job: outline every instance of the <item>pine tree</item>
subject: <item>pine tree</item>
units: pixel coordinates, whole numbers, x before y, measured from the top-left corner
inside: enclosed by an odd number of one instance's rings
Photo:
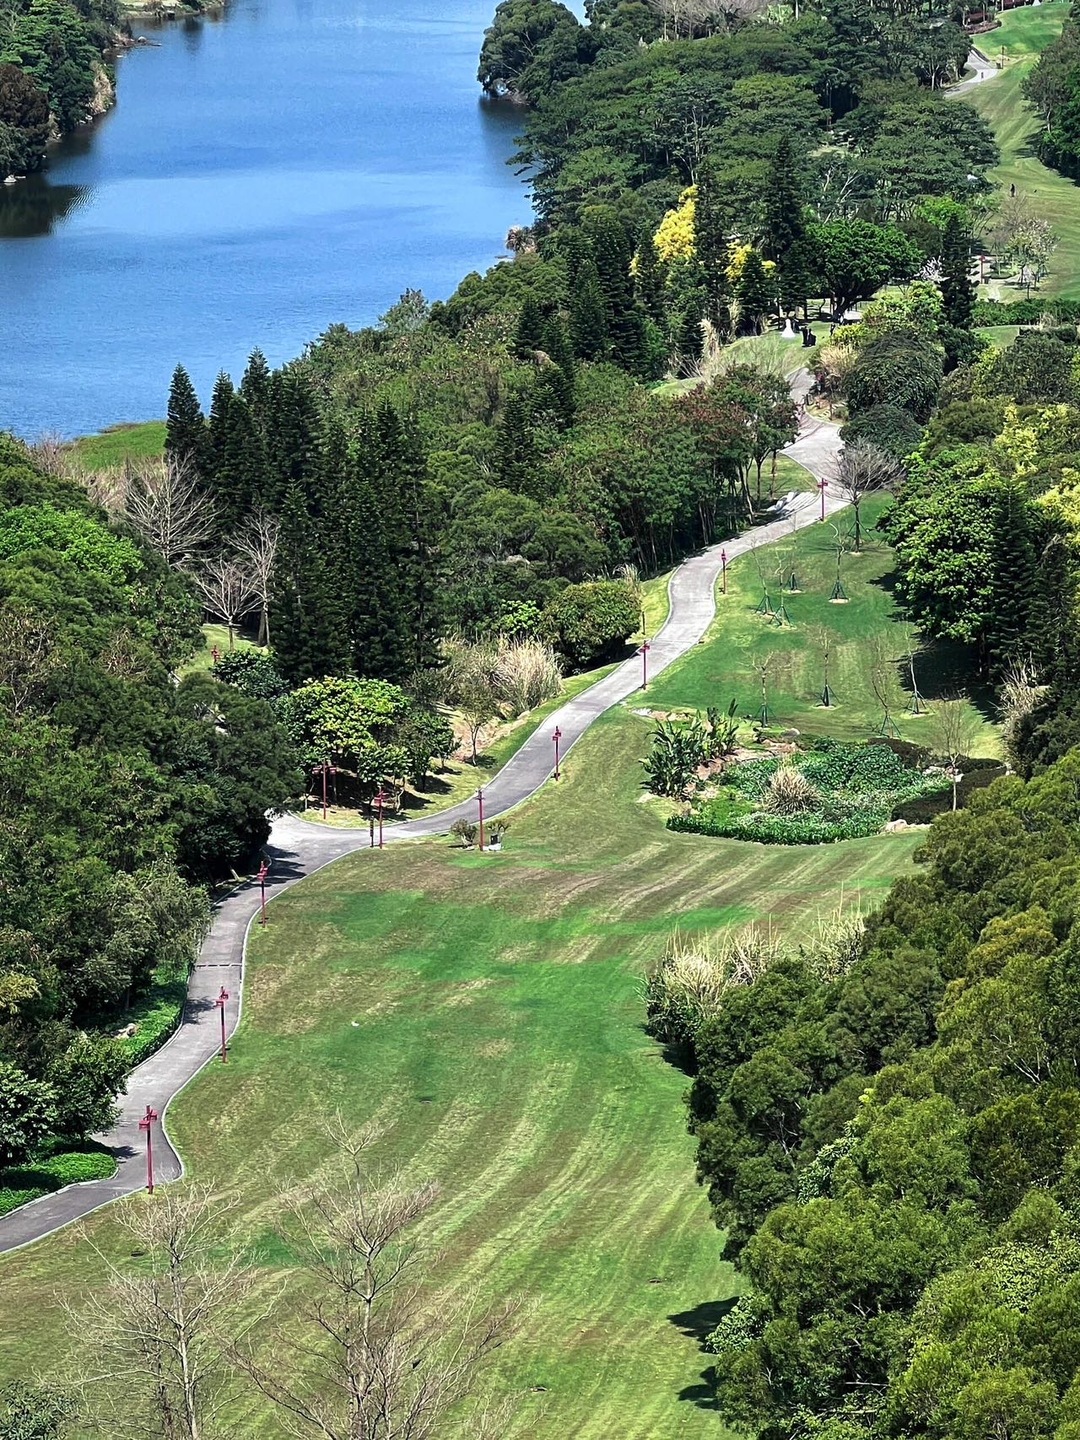
[[[946,222],[942,237],[940,290],[944,312],[941,338],[945,348],[945,368],[947,373],[973,357],[975,346],[973,323],[975,288],[970,277],[970,238],[958,214],[951,214]]]
[[[573,352],[565,327],[558,317],[554,317],[545,324],[542,339],[542,349],[554,364],[547,368],[547,382],[561,426],[567,428],[573,424],[576,412],[575,387],[575,366]]]
[[[1012,660],[1025,658],[1024,652],[1029,648],[1033,609],[1038,596],[1038,556],[1033,535],[1032,514],[1022,488],[1014,482],[1003,482],[993,502],[993,540],[991,566],[992,599],[988,608],[990,618],[985,637],[985,661],[992,672],[1000,674]]]
[[[344,672],[347,660],[342,627],[340,598],[328,575],[313,526],[298,487],[293,487],[285,498],[273,580],[273,609],[277,618],[275,652],[276,665],[291,687],[306,681]]]
[[[212,465],[206,421],[190,378],[183,366],[177,365],[172,378],[168,400],[165,453],[178,462],[189,466],[199,479],[205,480]]]
[[[289,487],[297,482],[307,494],[318,470],[320,419],[310,386],[293,375],[279,371],[269,376],[264,402],[266,468],[258,499],[263,506],[271,510],[278,510]]]
[[[694,223],[696,256],[700,265],[705,289],[705,316],[715,328],[720,338],[725,341],[732,333],[730,284],[727,273],[730,255],[730,247],[720,191],[715,181],[712,162],[706,160],[699,171]]]
[[[535,351],[541,347],[544,329],[544,318],[542,310],[534,298],[530,295],[525,298],[519,317],[512,348],[513,354],[520,360],[530,359]]]
[[[595,265],[589,260],[583,266],[571,294],[570,309],[570,335],[575,355],[586,360],[600,360],[606,353],[609,339],[607,309]]]
[[[765,203],[765,224],[762,251],[763,256],[777,264],[776,286],[784,311],[790,315],[805,301],[809,281],[806,260],[807,247],[806,228],[803,211],[804,195],[789,133],[781,136],[770,170]]]
[[[209,432],[212,478],[216,476],[218,471],[223,463],[229,429],[229,409],[235,392],[231,379],[225,372],[220,371],[214,384],[209,422]]]
[[[216,472],[213,491],[224,533],[228,534],[248,517],[259,503],[265,482],[266,458],[262,438],[253,423],[248,406],[239,392],[235,392],[230,400],[225,420],[222,458]]]
[[[774,288],[760,256],[755,250],[750,250],[745,259],[736,288],[736,294],[740,315],[740,330],[746,334],[760,333],[762,322],[772,303]]]
[[[251,353],[239,389],[248,407],[252,422],[265,438],[267,434],[270,418],[271,374],[264,353],[256,347]]]
[[[643,316],[636,302],[631,271],[633,248],[628,231],[612,210],[605,209],[590,215],[586,228],[606,313],[606,324],[612,355],[622,366],[634,373],[640,373],[644,357],[644,339]]]
[[[664,268],[659,258],[651,232],[647,228],[641,236],[636,255],[635,291],[643,311],[655,322],[663,328],[666,320],[663,297]]]

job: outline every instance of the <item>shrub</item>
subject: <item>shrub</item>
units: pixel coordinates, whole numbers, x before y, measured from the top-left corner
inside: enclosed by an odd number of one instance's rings
[[[667,1044],[692,1045],[698,1026],[720,1010],[729,988],[752,984],[773,962],[780,950],[773,933],[752,925],[724,934],[718,943],[704,936],[685,939],[677,933],[670,938],[661,964],[647,976],[645,990],[649,1032]]]
[[[617,655],[640,624],[639,609],[631,586],[623,581],[594,581],[567,585],[544,609],[544,632],[554,646],[578,669],[584,669]]]
[[[133,1068],[162,1046],[180,1024],[186,1002],[187,982],[185,977],[175,977],[156,981],[143,1003],[126,1016],[127,1021],[136,1025],[136,1034],[122,1038],[116,1042],[122,1051],[127,1067]]]
[[[44,1156],[32,1164],[0,1170],[0,1216],[34,1200],[71,1184],[110,1178],[117,1169],[115,1157],[103,1146],[88,1141],[84,1150],[62,1152]]]
[[[477,842],[479,831],[478,823],[465,819],[461,819],[453,823],[450,829],[450,834],[457,839],[462,848],[469,848]]]
[[[1046,317],[1065,323],[1080,323],[1080,301],[1056,298],[1048,300],[1037,297],[1009,302],[994,300],[977,300],[974,306],[973,323],[978,327],[1000,325],[1015,325],[1038,324]]]
[[[898,460],[903,460],[917,449],[922,440],[923,430],[909,410],[891,403],[884,403],[856,412],[841,429],[840,436],[845,445],[855,441],[865,441],[873,444]]]
[[[218,680],[231,685],[249,697],[273,702],[285,695],[288,688],[270,656],[256,649],[240,649],[221,657],[214,667],[213,673]]]

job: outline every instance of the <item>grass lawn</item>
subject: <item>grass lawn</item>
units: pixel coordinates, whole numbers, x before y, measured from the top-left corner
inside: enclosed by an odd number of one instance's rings
[[[527,1322],[501,1357],[492,1385],[520,1396],[507,1436],[555,1440],[704,1440],[724,1433],[702,1401],[700,1337],[735,1284],[693,1173],[693,1142],[685,1131],[681,1096],[687,1082],[643,1033],[640,978],[676,923],[691,933],[764,916],[791,930],[843,893],[872,900],[907,865],[919,836],[890,836],[794,851],[677,835],[663,829],[661,807],[642,802],[640,758],[647,744],[648,723],[622,710],[602,719],[579,743],[567,779],[521,808],[504,854],[484,857],[439,842],[400,846],[333,865],[274,904],[271,927],[252,936],[243,1024],[227,1066],[207,1069],[169,1113],[193,1176],[234,1193],[237,1239],[264,1240],[273,1229],[278,1189],[316,1173],[326,1160],[318,1123],[339,1111],[357,1125],[373,1118],[386,1127],[379,1154],[385,1164],[439,1179],[444,1192],[429,1233],[446,1258],[434,1280],[449,1288],[474,1285],[492,1299],[514,1292],[529,1305]],[[42,1245],[0,1260],[0,1380],[37,1370],[68,1371],[74,1361],[59,1298],[99,1284],[103,1267],[90,1242],[119,1259],[124,1239],[108,1210]],[[281,1434],[272,1421],[236,1415],[237,1436]],[[276,1251],[266,1246],[265,1284],[277,1279]]]
[[[1010,325],[997,325],[993,326],[978,327],[976,332],[979,337],[987,340],[994,349],[1002,349],[1007,348],[1015,341],[1021,327]]]
[[[143,423],[119,425],[97,434],[81,438],[72,443],[72,451],[89,470],[102,470],[122,465],[126,459],[134,461],[162,455],[164,448],[166,426],[164,421],[151,421]]]
[[[1000,76],[985,82],[964,93],[961,100],[973,106],[991,125],[1001,150],[1001,163],[990,172],[990,179],[1007,194],[1011,185],[1029,199],[1034,213],[1051,224],[1059,239],[1059,247],[1050,261],[1051,270],[1040,291],[1048,296],[1080,296],[1080,186],[1044,166],[1031,152],[1029,141],[1039,122],[1022,97],[1022,83],[1039,51],[1057,35],[1068,12],[1064,0],[1053,0],[1045,5],[1006,12],[1001,29],[979,38],[980,49],[995,59],[1004,43],[1008,57],[1016,57]],[[993,292],[1003,299],[1024,298],[1024,289],[995,281]]]
[[[875,638],[879,636],[889,655],[898,659],[906,652],[905,625],[898,619],[889,584],[893,554],[871,527],[889,501],[874,496],[863,504],[864,553],[844,559],[842,577],[849,604],[831,604],[828,599],[835,577],[834,536],[828,524],[803,530],[788,547],[802,592],[784,597],[793,624],[779,628],[754,612],[762,597],[761,575],[754,555],[744,556],[728,567],[728,594],[718,596],[718,617],[705,641],[650,685],[646,702],[655,710],[725,706],[736,697],[741,715],[755,715],[760,708],[760,681],[751,663],[763,651],[774,656],[768,679],[769,701],[775,724],[795,727],[804,732],[856,739],[877,733],[883,716],[870,684]],[[972,688],[961,656],[949,647],[931,645],[915,662],[920,691],[929,700]],[[981,731],[975,753],[997,754],[997,732],[991,698],[974,691],[980,703]],[[901,695],[894,718],[904,738],[926,744],[927,720],[904,715],[907,694]],[[835,707],[827,711],[817,704],[824,684],[820,637],[826,630],[831,641],[830,684],[835,693]],[[786,547],[767,547],[763,569],[775,602],[778,591],[776,556]]]
[[[216,648],[222,656],[229,654],[229,636],[227,627],[219,624],[203,624],[202,629],[204,640],[204,646],[195,652],[184,664],[179,667],[178,673],[182,679],[189,675],[209,672],[214,666],[213,651]],[[252,642],[234,633],[233,650],[262,649]]]

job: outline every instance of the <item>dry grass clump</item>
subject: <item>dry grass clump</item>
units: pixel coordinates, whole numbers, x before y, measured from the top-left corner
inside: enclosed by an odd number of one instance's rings
[[[559,660],[550,646],[537,639],[501,639],[473,642],[452,638],[445,641],[443,647],[443,678],[446,697],[454,705],[460,697],[474,694],[478,690],[487,692],[495,708],[516,716],[558,696],[562,688],[562,676]]]
[[[702,1022],[722,1009],[726,994],[733,987],[751,985],[781,954],[781,946],[770,928],[751,925],[724,934],[719,940],[698,936],[685,938],[677,932],[669,940],[661,964],[647,977],[645,989],[650,1032],[668,1043],[681,1044],[689,1042]]]
[[[1038,682],[1036,672],[1030,662],[1017,662],[1008,671],[1001,687],[1000,706],[1003,720],[1002,747],[1007,762],[1015,768],[1018,760],[1017,743],[1020,724],[1038,707],[1045,695],[1048,687]]]
[[[822,795],[802,771],[792,764],[787,763],[778,767],[769,778],[759,808],[766,814],[782,816],[796,816],[815,810],[820,804]]]

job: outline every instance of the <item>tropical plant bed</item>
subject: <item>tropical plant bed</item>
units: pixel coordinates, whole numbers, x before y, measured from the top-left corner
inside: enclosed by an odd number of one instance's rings
[[[826,739],[810,743],[807,749],[785,756],[771,755],[735,764],[724,772],[718,790],[690,803],[688,812],[670,817],[667,823],[671,830],[772,844],[817,844],[878,834],[901,806],[910,802],[951,791],[951,779],[938,768],[920,766],[917,758],[926,755],[907,745],[905,756],[888,740],[858,744]]]

